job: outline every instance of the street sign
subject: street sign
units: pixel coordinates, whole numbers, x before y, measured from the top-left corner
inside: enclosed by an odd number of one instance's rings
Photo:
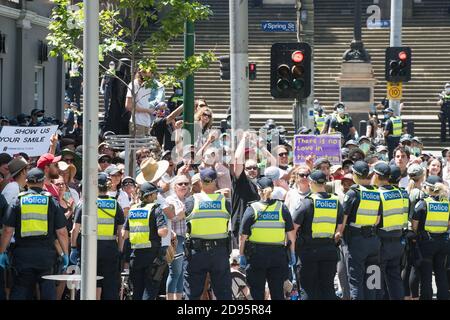
[[[261,23],[261,30],[265,32],[296,32],[296,26],[295,22],[283,21],[265,21]]]
[[[402,98],[402,84],[401,82],[395,83],[391,82],[387,82],[387,95],[388,99],[393,100],[401,100]]]
[[[385,20],[369,21],[368,19],[367,24],[367,28],[370,29],[375,29],[390,28],[390,20]]]

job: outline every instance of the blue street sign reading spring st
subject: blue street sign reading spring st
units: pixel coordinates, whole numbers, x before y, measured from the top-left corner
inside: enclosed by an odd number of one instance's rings
[[[262,31],[267,32],[296,32],[296,25],[294,22],[282,21],[265,21],[261,23],[261,27]]]

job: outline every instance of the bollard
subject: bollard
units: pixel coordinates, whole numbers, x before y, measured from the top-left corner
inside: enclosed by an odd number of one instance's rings
[[[359,124],[359,136],[365,136],[367,131],[367,121],[365,120],[361,120]]]

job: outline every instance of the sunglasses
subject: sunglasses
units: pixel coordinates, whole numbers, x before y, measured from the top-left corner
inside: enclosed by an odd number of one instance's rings
[[[282,152],[284,153],[279,153],[278,155],[279,157],[283,157],[288,156],[289,153],[287,152]]]
[[[65,183],[56,183],[55,185],[59,187],[61,187],[65,186]]]
[[[103,159],[99,160],[99,163],[111,163],[111,160],[107,159]]]
[[[246,167],[245,170],[257,170],[257,167],[256,166],[252,166],[250,167]]]
[[[203,113],[202,116],[208,117],[210,118],[213,116],[210,114]]]
[[[73,163],[74,159],[75,158],[66,158],[64,159],[61,160],[67,163]]]
[[[309,174],[305,174],[299,173],[296,175],[299,177],[305,178],[309,177]]]
[[[190,184],[187,182],[183,182],[181,183],[177,183],[178,186],[187,186]]]
[[[123,185],[124,187],[129,186],[134,186],[136,185],[132,182],[125,182],[127,183],[123,183]]]

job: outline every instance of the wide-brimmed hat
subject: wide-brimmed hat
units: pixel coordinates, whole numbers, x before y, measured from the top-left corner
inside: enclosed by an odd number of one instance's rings
[[[14,177],[19,173],[25,168],[29,165],[28,164],[27,161],[22,158],[15,158],[8,163],[8,169],[10,173],[11,177]]]
[[[152,182],[156,181],[162,177],[166,172],[169,167],[169,162],[165,160],[157,161],[152,158],[148,158],[142,162],[140,166],[141,172],[136,179],[137,183],[142,184],[146,182]]]
[[[75,176],[77,172],[75,165],[71,164],[69,164],[63,161],[59,161],[57,165],[59,170],[64,171],[69,170],[69,181],[71,181]]]

